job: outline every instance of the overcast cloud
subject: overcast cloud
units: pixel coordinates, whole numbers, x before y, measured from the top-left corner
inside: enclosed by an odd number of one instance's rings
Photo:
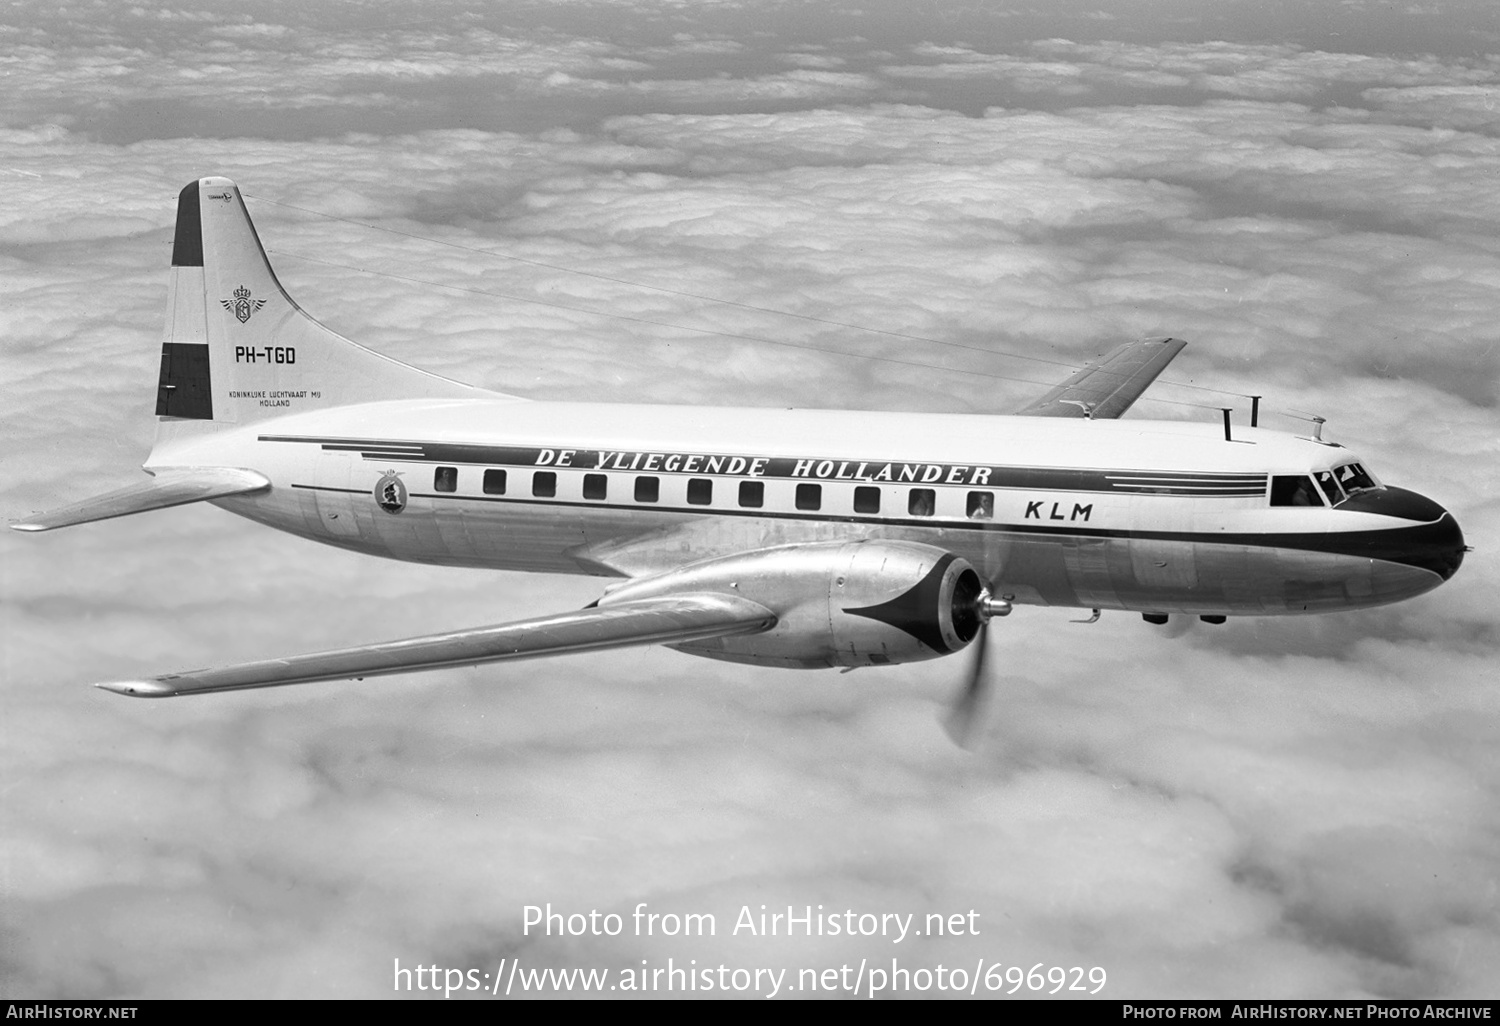
[[[1109,997],[1495,997],[1500,950],[1500,704],[1494,694],[1500,635],[1493,539],[1500,524],[1499,21],[1488,4],[1083,4],[775,4],[191,3],[158,10],[98,2],[0,12],[0,369],[4,514],[12,518],[129,483],[147,453],[176,193],[200,174],[236,178],[284,284],[315,317],[384,353],[457,378],[520,394],[590,400],[1005,413],[1068,371],[971,347],[1076,365],[1125,337],[1172,333],[1193,343],[1133,416],[1215,418],[1221,390],[1266,395],[1266,425],[1301,432],[1311,412],[1383,477],[1452,508],[1476,550],[1442,590],[1381,611],[1164,632],[1120,612],[1083,627],[1075,611],[1023,608],[994,627],[999,699],[972,754],[951,746],[938,719],[963,673],[961,659],[843,675],[725,666],[658,649],[165,702],[126,702],[88,682],[385,639],[578,607],[598,597],[598,580],[405,567],[321,547],[197,506],[0,542],[0,995],[33,997],[390,996],[393,961],[487,971],[511,956],[532,967],[836,967],[843,964],[1102,966]],[[977,914],[978,936],[891,940],[731,936],[740,907]],[[522,907],[549,903],[561,911],[716,913],[713,939],[526,936]],[[733,301],[727,306],[539,266],[543,264]],[[926,344],[828,320],[961,344]]]

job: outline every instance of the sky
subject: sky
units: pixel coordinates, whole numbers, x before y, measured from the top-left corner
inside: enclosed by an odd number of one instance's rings
[[[1078,611],[1021,607],[991,631],[997,697],[969,751],[951,745],[939,722],[963,676],[962,658],[841,674],[722,665],[658,648],[161,702],[126,701],[88,683],[368,642],[577,608],[599,596],[599,580],[415,567],[320,547],[199,505],[0,542],[0,997],[404,997],[396,967],[473,971],[683,968],[772,972],[853,968],[1100,968],[1104,997],[1496,997],[1500,944],[1500,617],[1493,540],[1500,525],[1500,14],[1462,0],[873,2],[193,3],[135,6],[97,1],[0,9],[0,511],[10,520],[132,482],[148,450],[176,193],[200,174],[235,178],[285,287],[318,319],[385,354],[466,381],[530,397],[1001,414],[1122,339],[1168,333],[1191,344],[1130,416],[1214,419],[1225,392],[1266,396],[1262,425],[1304,434],[1311,414],[1385,480],[1428,494],[1453,511],[1476,550],[1443,588],[1405,604],[1357,613],[1157,629],[1124,612],[1081,626]],[[821,914],[963,915],[960,936],[763,936],[735,929],[740,913],[823,907]],[[622,917],[616,937],[527,925],[527,908]],[[714,937],[637,932],[632,912],[714,915]],[[768,997],[766,974],[729,993]]]

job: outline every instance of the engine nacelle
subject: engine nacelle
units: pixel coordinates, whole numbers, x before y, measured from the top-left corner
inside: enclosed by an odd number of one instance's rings
[[[904,541],[874,541],[793,545],[708,560],[620,586],[599,601],[601,606],[642,598],[711,592],[739,595],[759,603],[777,614],[778,624],[764,632],[671,646],[687,653],[739,662],[802,668],[884,665],[934,658],[960,650],[976,637],[982,624],[979,603],[984,584],[968,561],[932,546]]]

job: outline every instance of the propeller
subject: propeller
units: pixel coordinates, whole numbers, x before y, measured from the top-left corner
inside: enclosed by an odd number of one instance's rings
[[[972,600],[967,611],[978,620],[977,635],[968,647],[973,653],[967,667],[966,680],[944,720],[944,729],[952,740],[961,747],[967,747],[989,696],[990,686],[984,671],[989,646],[988,627],[993,617],[1010,615],[1013,607],[1006,597],[996,598],[988,585],[983,585]]]

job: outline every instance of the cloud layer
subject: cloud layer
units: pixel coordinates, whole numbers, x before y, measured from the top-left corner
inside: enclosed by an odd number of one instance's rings
[[[383,352],[463,380],[530,394],[598,400],[1005,412],[1060,378],[1079,363],[1125,336],[1170,332],[1194,344],[1133,416],[1205,417],[1222,401],[1196,385],[1265,395],[1269,413],[1315,412],[1380,475],[1449,505],[1478,549],[1452,583],[1419,601],[1354,616],[1232,623],[1170,637],[1123,614],[1080,627],[1062,610],[1023,609],[995,627],[1001,698],[975,754],[952,749],[936,722],[962,672],[957,660],[839,676],[726,667],[658,649],[164,703],[126,702],[83,683],[494,622],[591,602],[597,581],[416,568],[321,549],[200,506],[0,543],[5,719],[0,735],[0,994],[31,997],[386,996],[401,965],[639,968],[676,962],[799,970],[898,958],[906,965],[1103,966],[1107,996],[1493,996],[1497,922],[1496,573],[1485,542],[1499,526],[1500,208],[1494,196],[1496,61],[1464,52],[1367,45],[1364,53],[1220,36],[1087,18],[1082,4],[1002,46],[989,43],[1007,11],[918,25],[876,5],[858,38],[843,18],[772,7],[760,34],[736,31],[736,7],[523,8],[508,21],[449,5],[351,14],[206,5],[160,12],[103,6],[85,19],[0,24],[13,99],[0,122],[0,296],[6,513],[15,516],[125,484],[152,444],[150,409],[176,190],[202,173],[237,178],[285,285],[318,318]],[[729,932],[742,907],[979,914],[977,936],[914,939],[753,937]],[[522,931],[524,905],[571,911],[715,913],[717,937],[548,937]]]

